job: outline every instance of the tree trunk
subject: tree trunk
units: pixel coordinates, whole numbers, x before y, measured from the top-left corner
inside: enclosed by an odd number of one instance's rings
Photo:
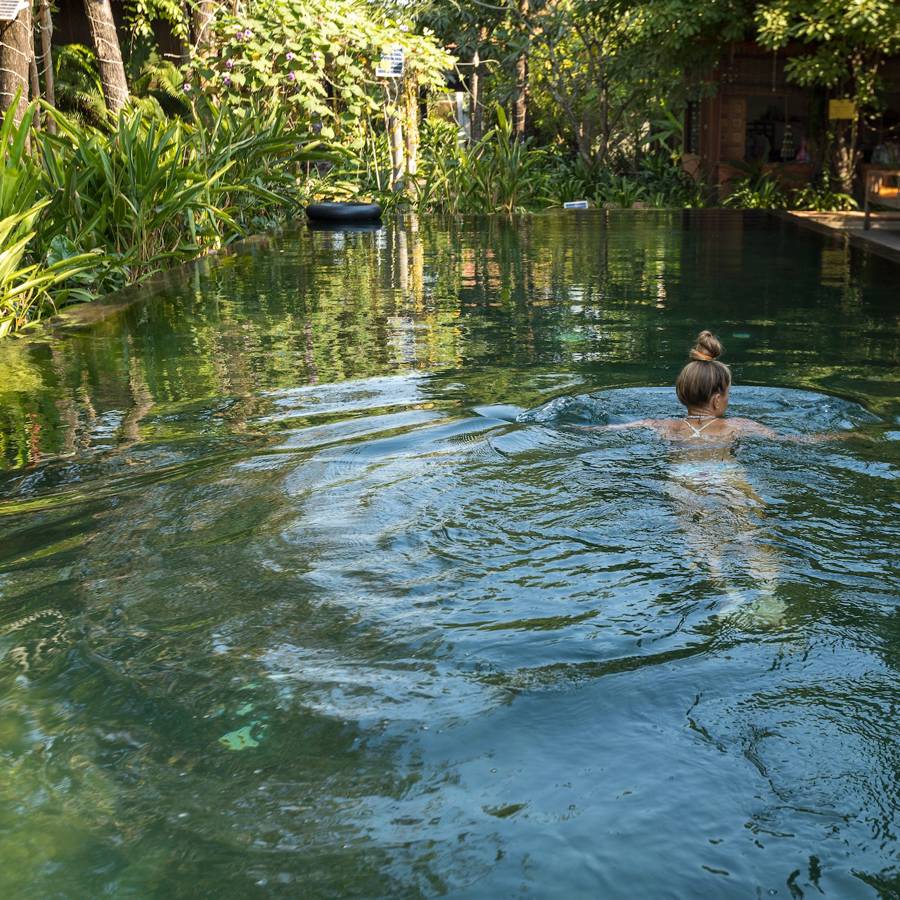
[[[192,13],[193,44],[196,50],[214,50],[214,44],[212,28],[217,4],[216,0],[195,0]]]
[[[853,193],[856,172],[860,157],[860,152],[858,146],[858,118],[854,118],[848,128],[841,123],[837,129],[834,159],[834,166],[842,191],[849,194]]]
[[[514,111],[514,133],[517,138],[524,138],[525,134],[527,107],[527,55],[523,52],[516,61],[516,79]]]
[[[50,6],[50,0],[40,0],[39,18],[40,24],[41,50],[41,59],[44,83],[44,97],[48,104],[55,107],[55,85],[53,69],[52,42],[52,34],[53,30]],[[48,117],[45,123],[49,132],[55,132],[55,122]]]
[[[397,193],[403,189],[405,168],[403,129],[399,110],[393,109],[388,117],[388,126],[392,165],[392,190]]]
[[[418,101],[418,84],[414,75],[407,73],[404,79],[404,96],[403,100],[405,149],[406,153],[405,168],[407,178],[406,183],[410,194],[414,199],[418,194],[417,169],[419,142]]]
[[[606,84],[600,88],[599,97],[599,130],[600,144],[597,153],[597,161],[602,165],[607,165],[609,161],[608,158],[610,139],[609,114],[609,95]]]
[[[38,100],[41,96],[41,90],[35,49],[33,39],[33,28],[32,30],[32,42],[30,50],[29,65],[30,95],[30,100]],[[35,118],[35,124],[37,124],[39,118]]]
[[[523,48],[516,62],[516,77],[514,111],[514,133],[517,138],[523,139],[525,135],[527,104],[528,50]],[[524,35],[528,35],[529,26],[528,22],[529,0],[519,0],[519,12],[521,19],[521,27]]]
[[[479,104],[480,76],[480,53],[477,45],[472,58],[472,68],[469,85],[469,134],[470,142],[477,142],[481,136],[481,112]]]
[[[18,94],[18,103],[14,116],[16,124],[20,122],[28,105],[29,85],[29,67],[33,49],[31,9],[30,5],[19,12],[15,21],[0,23],[0,111],[4,112],[13,104]]]
[[[118,115],[129,98],[129,91],[125,74],[117,32],[110,5],[110,0],[84,0],[84,5],[96,54],[98,58],[102,88],[107,107],[111,114]]]
[[[391,189],[395,192],[402,191],[404,184],[404,177],[406,170],[402,116],[403,104],[403,88],[398,84],[394,93],[389,79],[384,83],[385,99],[383,108],[386,132],[388,137],[391,160]]]

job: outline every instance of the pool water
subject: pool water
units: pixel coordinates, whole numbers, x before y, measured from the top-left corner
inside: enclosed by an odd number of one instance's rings
[[[546,214],[515,220],[405,220],[368,233],[295,230],[172,275],[136,293],[138,303],[82,310],[55,335],[0,344],[0,896],[295,897],[299,896],[898,897],[900,592],[897,587],[900,267],[759,214],[708,212]],[[671,447],[648,431],[580,428],[679,413],[670,385],[700,327],[718,332],[736,376],[731,407],[797,439],[826,431],[824,441],[751,439],[703,454]]]

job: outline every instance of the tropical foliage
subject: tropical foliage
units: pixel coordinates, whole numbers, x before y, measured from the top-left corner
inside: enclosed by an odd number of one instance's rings
[[[426,34],[414,33],[409,24],[389,17],[386,12],[358,0],[334,0],[326,4],[309,0],[268,0],[251,4],[238,14],[222,16],[215,21],[215,51],[201,49],[191,66],[189,88],[224,98],[233,106],[244,107],[264,98],[267,105],[285,110],[288,122],[305,127],[314,126],[319,136],[358,149],[364,146],[374,119],[381,118],[385,84],[376,79],[376,68],[385,47],[402,47],[407,62],[405,77],[420,87],[442,86],[444,73],[453,66],[453,57]]]
[[[17,126],[11,109],[4,115],[0,135],[5,152],[0,182],[0,233],[4,249],[0,269],[0,333],[28,326],[49,309],[138,281],[172,263],[190,259],[258,229],[284,221],[306,201],[304,165],[333,158],[329,153],[298,141],[277,112],[243,116],[230,109],[198,101],[188,120],[169,119],[153,104],[141,104],[121,114],[110,132],[87,125],[48,109],[56,128],[30,134],[36,107],[34,103]],[[25,150],[29,134],[32,142],[31,153]]]
[[[389,211],[513,214],[585,199],[597,207],[696,207],[720,201],[681,169],[683,106],[712,90],[705,75],[731,42],[751,37],[774,50],[791,43],[808,51],[790,59],[786,72],[797,84],[816,85],[854,98],[861,115],[877,108],[885,57],[900,52],[900,6],[883,0],[124,0],[121,24],[130,38],[109,55],[79,44],[49,48],[49,3],[39,2],[33,32],[43,56],[36,85],[45,99],[21,102],[21,92],[2,121],[0,219],[4,237],[0,330],[20,329],[37,320],[47,310],[143,279],[163,267],[222,247],[239,236],[280,225],[311,199],[376,199]],[[789,192],[761,168],[734,182],[726,205],[765,208],[852,208],[850,191],[858,155],[857,120],[833,128],[831,164],[814,184]],[[400,51],[405,61],[402,77],[386,78],[379,68],[383,53]],[[35,92],[35,78],[0,57],[0,80],[14,74],[23,90]],[[95,41],[112,40],[108,0],[90,0],[106,30]],[[181,59],[156,44],[161,22],[181,47]]]

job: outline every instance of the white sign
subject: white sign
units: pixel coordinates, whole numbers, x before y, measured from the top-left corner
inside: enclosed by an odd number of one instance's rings
[[[588,200],[578,200],[576,201],[564,202],[563,205],[564,209],[588,209]]]
[[[384,51],[383,51],[380,62],[376,69],[375,73],[377,78],[402,78],[404,71],[404,50],[402,46],[395,45]]]
[[[0,21],[11,21],[15,20],[21,11],[28,8],[29,4],[26,0],[0,0]]]

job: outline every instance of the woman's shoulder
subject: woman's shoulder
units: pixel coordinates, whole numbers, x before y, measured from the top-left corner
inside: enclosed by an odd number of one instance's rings
[[[774,430],[752,419],[741,417],[730,417],[724,420],[729,426],[737,432],[744,434],[752,434],[769,437],[776,437],[779,435]]]

